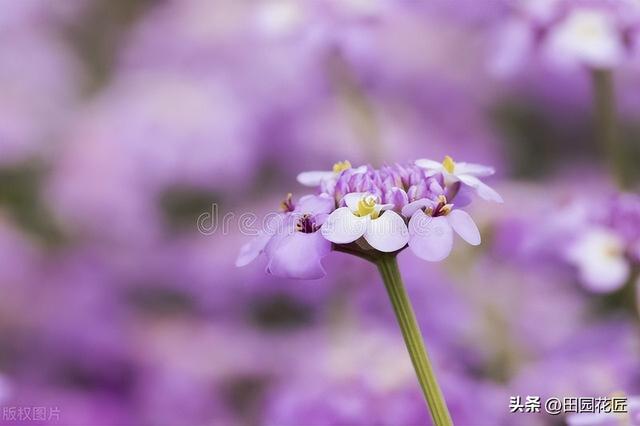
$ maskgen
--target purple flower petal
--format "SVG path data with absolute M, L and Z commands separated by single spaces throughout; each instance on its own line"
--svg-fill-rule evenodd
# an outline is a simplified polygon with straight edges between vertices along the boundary
M 406 217 L 412 217 L 415 212 L 420 209 L 427 207 L 435 207 L 436 203 L 432 200 L 426 198 L 422 198 L 406 205 L 402 210 L 402 214 Z
M 323 214 L 327 214 L 333 211 L 335 207 L 335 203 L 333 198 L 325 194 L 318 195 L 308 195 L 301 198 L 300 199 L 294 211 L 298 213 L 316 215 Z
M 479 245 L 481 241 L 481 237 L 478 229 L 470 215 L 466 212 L 462 210 L 452 210 L 446 217 L 453 230 L 464 240 L 471 245 Z
M 421 211 L 417 211 L 410 219 L 408 228 L 410 237 L 409 242 L 409 246 L 415 255 L 427 261 L 439 261 L 444 259 L 450 254 L 453 243 L 453 232 L 449 223 L 445 217 L 432 217 L 428 216 Z
M 477 178 L 473 176 L 469 175 L 459 175 L 458 179 L 465 184 L 475 189 L 478 195 L 482 198 L 489 201 L 493 201 L 498 203 L 502 203 L 504 202 L 501 196 L 492 188 L 482 182 Z
M 269 260 L 267 268 L 267 272 L 280 277 L 298 279 L 318 279 L 324 277 L 326 273 L 320 260 L 331 251 L 331 243 L 323 238 L 320 232 L 309 233 L 295 232 L 279 239 L 276 244 L 270 244 L 266 253 Z
M 404 190 L 400 188 L 395 187 L 386 192 L 385 198 L 387 203 L 393 204 L 393 209 L 399 212 L 408 204 L 409 200 L 407 194 Z
M 271 238 L 273 236 L 265 232 L 261 232 L 259 235 L 254 238 L 249 242 L 245 244 L 241 247 L 240 252 L 235 263 L 236 266 L 239 267 L 246 266 L 258 257 L 262 252 Z

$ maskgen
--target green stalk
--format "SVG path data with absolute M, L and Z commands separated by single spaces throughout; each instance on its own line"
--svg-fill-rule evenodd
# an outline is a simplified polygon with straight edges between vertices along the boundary
M 618 184 L 624 188 L 628 183 L 627 171 L 624 148 L 620 138 L 617 120 L 615 91 L 613 74 L 611 70 L 595 69 L 591 71 L 595 113 L 596 117 L 597 131 L 598 140 L 601 145 L 610 167 Z
M 383 280 L 391 301 L 419 382 L 425 397 L 434 425 L 439 426 L 449 426 L 453 424 L 444 398 L 437 381 L 424 345 L 420 329 L 418 325 L 408 296 L 404 287 L 395 256 L 391 255 L 385 255 L 375 260 Z

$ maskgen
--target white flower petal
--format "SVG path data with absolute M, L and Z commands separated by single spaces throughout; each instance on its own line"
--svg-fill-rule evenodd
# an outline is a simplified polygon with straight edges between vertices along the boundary
M 448 221 L 443 217 L 432 217 L 428 216 L 421 211 L 418 211 L 411 217 L 408 228 L 410 237 L 409 242 L 409 246 L 415 255 L 427 261 L 439 261 L 444 259 L 450 254 L 453 244 L 453 231 Z
M 358 210 L 358 204 L 360 200 L 364 197 L 368 195 L 368 193 L 364 192 L 355 192 L 357 193 L 352 193 L 346 194 L 343 198 L 344 201 L 346 205 L 350 210 L 354 212 Z
M 348 207 L 342 207 L 331 213 L 321 228 L 322 235 L 328 240 L 337 244 L 344 244 L 352 242 L 363 236 L 367 229 L 370 218 L 369 216 L 359 217 L 354 215 Z
M 469 214 L 462 210 L 452 210 L 446 217 L 453 230 L 464 240 L 468 243 L 475 246 L 481 244 L 481 237 L 478 228 Z
M 567 260 L 578 268 L 581 282 L 592 291 L 601 292 L 609 292 L 617 289 L 624 285 L 630 274 L 630 267 L 624 256 L 624 243 L 618 235 L 605 228 L 592 228 L 586 232 L 567 249 L 566 256 Z
M 460 162 L 455 164 L 455 173 L 459 175 L 463 175 L 465 174 L 474 176 L 479 177 L 489 176 L 495 174 L 495 169 L 492 167 L 472 163 Z
M 624 46 L 615 23 L 608 14 L 598 10 L 585 8 L 575 8 L 568 17 L 556 25 L 554 29 L 548 36 L 543 51 L 549 59 L 562 66 L 586 65 L 597 68 L 610 68 L 616 66 L 624 55 Z
M 458 179 L 462 182 L 470 187 L 475 189 L 477 194 L 483 199 L 499 203 L 503 203 L 504 201 L 502 198 L 494 189 L 480 181 L 479 179 L 474 176 L 468 175 L 457 175 Z
M 297 177 L 297 181 L 301 184 L 305 186 L 314 187 L 318 186 L 324 181 L 329 180 L 335 177 L 334 173 L 330 171 L 310 171 L 301 173 Z
M 444 169 L 442 163 L 434 160 L 426 159 L 420 159 L 415 161 L 415 165 L 422 168 L 429 170 L 440 171 Z
M 365 240 L 374 248 L 383 252 L 392 252 L 400 249 L 406 245 L 409 239 L 407 227 L 402 217 L 394 211 L 389 210 L 384 212 L 379 218 L 370 221 L 364 236 Z
M 584 263 L 579 266 L 579 271 L 581 280 L 586 287 L 595 292 L 605 293 L 614 291 L 622 287 L 626 282 L 630 274 L 630 267 L 627 261 L 620 256 L 615 258 L 603 259 L 589 263 Z
M 394 208 L 394 204 L 390 203 L 388 204 L 378 204 L 374 206 L 375 211 L 378 215 L 379 214 L 383 211 L 392 209 Z

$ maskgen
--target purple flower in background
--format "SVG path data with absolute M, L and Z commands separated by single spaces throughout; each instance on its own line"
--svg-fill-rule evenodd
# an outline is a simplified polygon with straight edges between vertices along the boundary
M 580 234 L 566 252 L 567 261 L 577 267 L 581 282 L 589 289 L 598 292 L 609 292 L 617 289 L 624 285 L 630 275 L 631 269 L 630 265 L 625 257 L 625 249 L 624 240 L 614 232 L 602 227 L 593 227 Z
M 596 215 L 586 216 L 587 220 L 574 237 L 565 252 L 565 257 L 568 262 L 577 267 L 582 283 L 591 290 L 598 292 L 610 292 L 620 288 L 628 281 L 631 276 L 632 268 L 639 263 L 640 225 L 640 197 L 634 194 L 620 194 L 612 197 L 607 209 Z M 588 206 L 588 200 L 583 200 L 584 203 Z
M 543 259 L 552 258 L 556 261 L 572 266 L 577 271 L 580 283 L 589 290 L 599 293 L 606 293 L 621 289 L 633 276 L 633 268 L 639 264 L 640 230 L 640 197 L 634 194 L 614 193 L 604 196 L 608 200 L 603 208 L 594 208 L 593 198 L 573 195 L 571 199 L 563 204 L 551 201 L 558 204 L 551 217 L 544 222 L 538 219 L 548 211 L 537 209 L 529 220 L 529 236 L 523 250 L 530 255 L 542 256 Z
M 511 17 L 499 28 L 497 55 L 493 58 L 492 67 L 497 73 L 510 73 L 519 68 L 524 67 L 530 57 L 536 57 L 556 68 L 574 68 L 578 66 L 593 69 L 611 69 L 631 60 L 637 53 L 637 42 L 640 19 L 640 9 L 637 2 L 624 0 L 613 2 L 564 0 L 550 1 L 527 1 L 512 5 Z

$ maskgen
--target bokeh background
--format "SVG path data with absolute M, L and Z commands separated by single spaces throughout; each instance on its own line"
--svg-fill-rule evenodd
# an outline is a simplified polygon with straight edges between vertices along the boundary
M 287 193 L 305 194 L 295 175 L 304 170 L 328 170 L 336 160 L 375 164 L 443 157 L 493 165 L 499 173 L 488 182 L 504 195 L 504 205 L 477 202 L 471 209 L 485 240 L 479 248 L 457 243 L 449 260 L 433 265 L 403 252 L 399 262 L 455 423 L 464 426 L 563 424 L 562 416 L 508 413 L 510 395 L 579 396 L 635 395 L 640 389 L 640 344 L 633 278 L 617 291 L 595 291 L 582 283 L 577 269 L 557 250 L 574 230 L 561 212 L 576 199 L 585 199 L 590 210 L 608 211 L 618 190 L 596 138 L 591 78 L 587 69 L 555 70 L 534 62 L 508 73 L 496 65 L 502 42 L 497 35 L 512 12 L 507 2 L 466 0 L 387 1 L 379 0 L 0 0 L 0 405 L 4 407 L 49 407 L 60 411 L 42 424 L 85 425 L 423 425 L 429 419 L 391 308 L 374 266 L 337 252 L 325 260 L 328 277 L 315 281 L 292 281 L 267 276 L 260 260 L 240 270 L 233 265 L 240 247 L 252 237 L 240 234 L 234 218 L 228 230 L 198 231 L 197 219 L 217 206 L 219 215 L 272 212 Z M 614 70 L 620 126 L 633 191 L 640 148 L 638 69 L 632 60 Z M 628 223 L 640 235 L 639 207 Z M 38 424 L 9 418 L 3 410 L 2 424 Z

